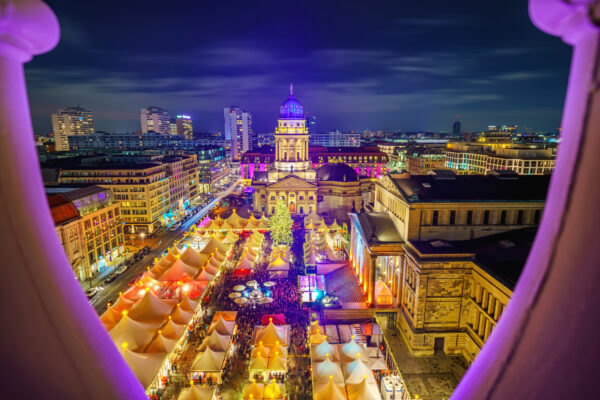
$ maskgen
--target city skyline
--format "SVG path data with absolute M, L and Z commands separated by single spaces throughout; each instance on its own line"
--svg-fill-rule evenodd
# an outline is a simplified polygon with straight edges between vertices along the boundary
M 284 7 L 263 4 L 255 5 L 242 15 L 226 19 L 221 5 L 189 6 L 186 13 L 165 9 L 159 17 L 170 23 L 176 18 L 181 18 L 181 28 L 164 31 L 147 22 L 158 18 L 152 7 L 123 10 L 117 15 L 109 15 L 97 5 L 87 4 L 75 9 L 58 0 L 53 4 L 63 28 L 62 41 L 54 52 L 37 58 L 26 68 L 35 133 L 49 133 L 50 114 L 69 105 L 78 103 L 94 112 L 98 130 L 123 132 L 139 130 L 139 109 L 150 104 L 164 108 L 174 115 L 184 113 L 193 117 L 196 131 L 222 131 L 222 108 L 235 104 L 254 113 L 255 132 L 273 132 L 276 116 L 273 112 L 290 82 L 295 84 L 297 94 L 309 114 L 317 116 L 318 130 L 448 131 L 458 115 L 463 123 L 463 131 L 478 131 L 493 123 L 503 122 L 543 131 L 554 131 L 559 125 L 568 69 L 570 51 L 566 45 L 537 31 L 529 21 L 525 3 L 516 2 L 500 5 L 469 4 L 468 12 L 457 14 L 452 5 L 444 4 L 426 8 L 418 5 L 382 6 L 367 13 L 363 5 L 353 2 L 318 6 L 305 1 L 305 8 L 316 12 L 295 13 Z M 262 27 L 242 36 L 239 18 L 244 18 Z M 328 16 L 333 13 L 350 24 L 345 30 L 335 29 Z M 108 21 L 117 28 L 108 32 L 104 29 Z M 200 19 L 202 24 L 185 24 Z M 90 21 L 85 26 L 78 21 Z

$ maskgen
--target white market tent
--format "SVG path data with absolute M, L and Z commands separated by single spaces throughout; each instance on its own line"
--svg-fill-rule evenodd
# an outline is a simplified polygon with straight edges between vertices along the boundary
M 343 361 L 350 361 L 358 359 L 356 358 L 361 358 L 365 361 L 368 357 L 368 356 L 363 346 L 357 343 L 353 338 L 350 342 L 343 344 L 339 345 L 340 355 Z
M 284 261 L 282 258 L 278 257 L 278 258 L 268 264 L 267 270 L 274 271 L 289 271 L 290 266 L 288 262 Z
M 172 339 L 178 339 L 183 333 L 185 329 L 185 326 L 174 322 L 170 319 L 168 319 L 164 326 L 163 326 L 161 330 L 161 334 L 165 337 Z
M 173 263 L 174 264 L 157 279 L 160 281 L 177 281 L 186 277 L 193 279 L 198 273 L 198 269 L 186 264 L 179 258 Z
M 207 256 L 199 253 L 190 246 L 183 252 L 183 253 L 180 257 L 181 261 L 188 265 L 196 268 L 200 268 L 207 260 Z
M 166 317 L 170 314 L 173 308 L 173 305 L 159 298 L 150 290 L 146 287 L 146 291 L 143 297 L 134 305 L 130 309 L 128 313 L 128 317 L 139 322 L 157 323 L 159 324 L 163 322 Z
M 255 399 L 253 400 L 263 399 L 264 387 L 262 384 L 258 384 L 254 381 L 250 384 L 245 386 L 243 392 L 243 398 L 244 400 Z
M 173 348 L 175 347 L 177 340 L 175 339 L 168 338 L 162 335 L 162 331 L 159 330 L 158 334 L 152 341 L 149 346 L 145 349 L 145 353 L 161 353 L 166 354 L 170 353 Z
M 267 368 L 268 362 L 267 360 L 262 353 L 257 353 L 256 357 L 255 357 L 251 360 L 249 365 L 248 368 L 250 371 L 259 371 L 266 370 Z
M 202 387 L 199 385 L 192 385 L 188 388 L 185 388 L 181 391 L 179 396 L 178 396 L 177 400 L 212 400 L 216 389 L 215 387 Z
M 144 346 L 150 342 L 158 325 L 138 322 L 124 315 L 114 328 L 109 331 L 109 334 L 117 347 L 121 348 L 125 342 L 128 348 L 134 350 L 141 350 Z
M 214 351 L 208 348 L 201 352 L 198 353 L 191 366 L 189 371 L 209 372 L 213 372 L 220 371 L 226 354 L 225 351 Z
M 121 351 L 125 360 L 136 376 L 144 388 L 148 387 L 154 379 L 161 365 L 166 354 L 162 353 L 138 353 L 130 350 L 125 346 Z
M 275 326 L 271 320 L 266 327 L 259 328 L 256 333 L 256 337 L 255 344 L 262 341 L 265 346 L 269 347 L 273 347 L 278 345 L 282 345 L 287 346 L 288 342 L 289 325 Z
M 207 347 L 215 351 L 226 351 L 229 343 L 230 337 L 229 335 L 220 335 L 217 331 L 213 331 L 212 333 L 205 338 L 199 348 L 200 351 L 204 351 Z
M 326 384 L 316 385 L 313 400 L 347 400 L 345 388 L 343 384 L 335 384 L 331 378 Z
M 344 372 L 346 377 L 345 382 L 347 384 L 357 384 L 361 382 L 366 379 L 366 383 L 376 383 L 372 371 L 362 360 L 358 359 L 350 363 L 345 365 Z
M 211 325 L 208 331 L 208 335 L 215 331 L 219 334 L 224 335 L 232 335 L 234 330 L 235 322 L 233 321 L 227 321 L 220 315 L 217 320 Z
M 217 251 L 221 252 L 222 254 L 226 254 L 229 249 L 230 246 L 222 243 L 213 236 L 206 244 L 204 248 L 200 251 L 200 254 L 205 254 L 209 255 L 216 252 Z
M 331 376 L 334 383 L 339 384 L 344 384 L 345 380 L 340 366 L 339 364 L 332 361 L 327 357 L 326 360 L 322 362 L 318 362 L 314 368 L 313 379 L 315 383 L 325 383 L 329 382 Z
M 318 361 L 323 361 L 327 358 L 327 354 L 334 361 L 339 361 L 339 356 L 337 347 L 334 346 L 327 342 L 325 339 L 323 342 L 315 346 L 314 346 L 312 354 L 313 356 L 313 360 Z
M 281 371 L 286 370 L 286 359 L 280 356 L 278 357 L 269 357 L 268 361 L 267 368 L 270 371 Z
M 376 383 L 369 383 L 368 378 L 364 378 L 360 383 L 355 384 L 351 384 L 347 383 L 346 388 L 348 395 L 348 400 L 380 400 L 381 396 L 377 387 Z
M 393 297 L 391 292 L 389 288 L 381 279 L 376 282 L 375 287 L 375 301 L 377 305 L 390 306 L 393 302 Z
M 284 395 L 283 384 L 278 383 L 274 382 L 271 382 L 264 387 L 264 393 L 263 398 L 266 399 L 283 399 Z
M 185 311 L 177 304 L 174 310 L 171 314 L 170 316 L 172 321 L 178 324 L 185 325 L 191 320 L 193 313 L 191 312 Z

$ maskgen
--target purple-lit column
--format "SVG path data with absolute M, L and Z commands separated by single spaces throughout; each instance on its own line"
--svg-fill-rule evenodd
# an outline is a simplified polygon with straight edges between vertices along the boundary
M 59 28 L 56 17 L 44 3 L 38 0 L 0 0 L 0 241 L 2 249 L 0 292 L 2 298 L 1 317 L 4 324 L 2 347 L 3 377 L 2 398 L 121 399 L 145 399 L 143 388 L 126 364 L 84 294 L 64 253 L 56 233 L 45 195 L 35 146 L 27 97 L 23 66 L 34 55 L 45 53 L 58 44 Z
M 559 37 L 574 48 L 562 123 L 562 138 L 540 228 L 527 263 L 508 306 L 495 329 L 454 393 L 453 399 L 585 399 L 598 397 L 597 371 L 600 343 L 598 339 L 598 310 L 600 306 L 600 253 L 596 241 L 600 234 L 600 188 L 598 176 L 600 169 L 600 90 L 600 63 L 599 40 L 600 1 L 529 0 L 530 18 L 543 31 Z

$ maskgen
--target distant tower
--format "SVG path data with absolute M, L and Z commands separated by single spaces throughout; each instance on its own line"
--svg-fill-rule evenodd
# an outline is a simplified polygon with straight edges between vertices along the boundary
M 306 124 L 309 134 L 316 134 L 316 116 L 309 116 L 308 113 L 305 113 L 306 117 Z
M 236 106 L 232 106 L 224 108 L 224 131 L 226 140 L 231 140 L 231 156 L 233 160 L 239 159 L 240 154 L 249 150 L 250 148 L 251 137 L 253 132 L 252 127 L 252 114 L 243 110 Z
M 149 132 L 153 132 L 164 135 L 170 135 L 170 120 L 169 115 L 167 111 L 159 107 L 149 106 L 149 107 L 141 109 L 140 119 L 141 121 L 141 128 L 143 135 Z
M 176 119 L 176 131 L 178 135 L 183 135 L 187 139 L 193 139 L 193 135 L 192 120 L 190 116 L 186 115 L 178 115 Z
M 302 105 L 295 99 L 293 91 L 293 85 L 290 85 L 290 95 L 280 108 L 280 113 L 278 121 L 278 125 L 275 132 L 275 167 L 281 171 L 300 171 L 305 171 L 310 168 L 310 161 L 308 152 L 309 138 L 309 133 L 306 124 L 307 122 Z
M 454 137 L 460 137 L 461 133 L 461 122 L 457 120 L 456 122 L 455 120 L 452 126 L 452 133 Z
M 51 115 L 56 149 L 58 151 L 69 151 L 68 136 L 77 135 L 92 134 L 94 131 L 94 123 L 91 111 L 90 111 L 78 106 L 59 110 L 59 112 Z

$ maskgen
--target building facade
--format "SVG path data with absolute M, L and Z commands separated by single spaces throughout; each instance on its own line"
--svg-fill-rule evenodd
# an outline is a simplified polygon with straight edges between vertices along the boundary
M 310 145 L 316 146 L 333 147 L 360 147 L 361 143 L 360 133 L 343 133 L 339 131 L 335 131 L 327 133 L 310 133 Z
M 176 133 L 182 136 L 188 140 L 193 139 L 193 133 L 192 120 L 190 116 L 186 115 L 178 115 L 176 118 Z
M 81 107 L 77 106 L 59 110 L 59 112 L 51 116 L 55 142 L 55 147 L 56 151 L 69 151 L 69 143 L 68 138 L 74 136 L 94 134 L 94 124 L 92 112 Z
M 231 156 L 232 160 L 238 160 L 243 152 L 247 151 L 251 148 L 252 132 L 252 114 L 236 106 L 231 106 L 224 108 L 224 129 L 225 139 L 231 141 Z
M 141 109 L 140 118 L 142 135 L 152 132 L 162 135 L 170 135 L 170 119 L 167 111 L 159 107 L 149 106 L 149 107 Z

